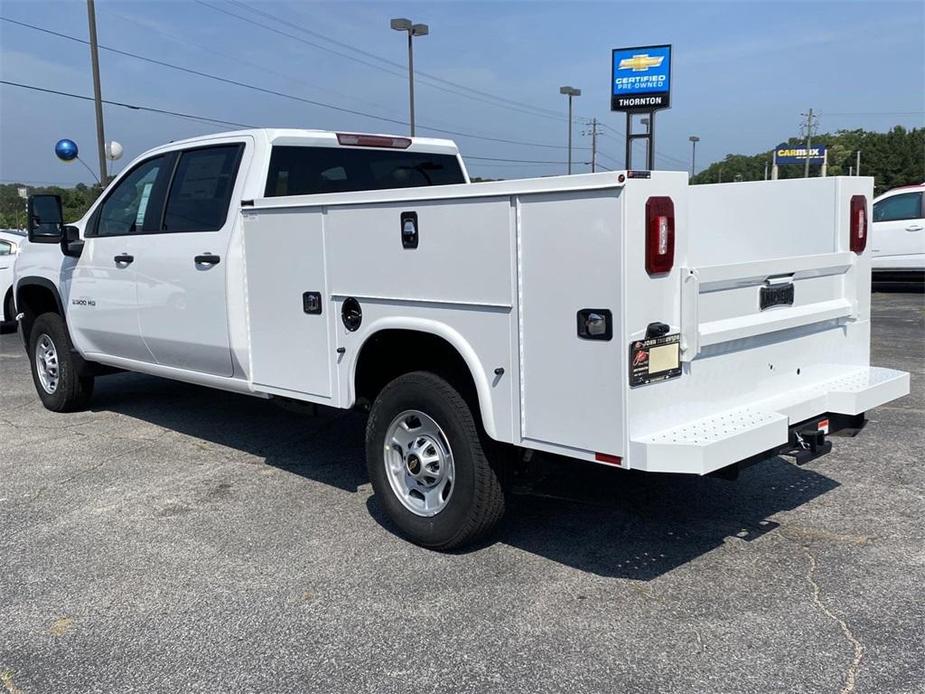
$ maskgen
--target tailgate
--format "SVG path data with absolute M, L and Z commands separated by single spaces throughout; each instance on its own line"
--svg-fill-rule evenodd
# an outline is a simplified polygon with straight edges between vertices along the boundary
M 681 272 L 683 361 L 691 362 L 704 348 L 826 322 L 867 320 L 869 312 L 869 260 L 849 250 L 849 224 L 851 196 L 864 195 L 869 203 L 872 194 L 869 178 L 823 178 L 691 187 L 687 263 Z
M 788 426 L 828 412 L 856 414 L 908 392 L 908 375 L 869 366 L 870 253 L 851 251 L 850 225 L 852 196 L 866 197 L 865 213 L 873 196 L 871 178 L 833 178 L 695 186 L 689 188 L 687 224 L 679 236 L 678 285 L 681 374 L 664 382 L 629 388 L 631 466 L 651 470 L 706 473 L 786 443 Z

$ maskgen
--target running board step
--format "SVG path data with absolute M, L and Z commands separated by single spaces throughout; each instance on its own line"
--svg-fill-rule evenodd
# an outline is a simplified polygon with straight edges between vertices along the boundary
M 757 453 L 779 448 L 789 441 L 789 423 L 787 417 L 779 413 L 748 408 L 742 408 L 695 420 L 670 429 L 664 430 L 632 442 L 632 466 L 650 471 L 669 472 L 685 472 L 703 475 L 745 459 Z

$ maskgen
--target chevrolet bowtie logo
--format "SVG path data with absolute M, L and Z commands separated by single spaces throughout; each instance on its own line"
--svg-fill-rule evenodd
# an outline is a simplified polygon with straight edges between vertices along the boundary
M 637 54 L 629 58 L 625 58 L 620 61 L 618 69 L 630 69 L 633 71 L 647 71 L 649 68 L 661 66 L 665 56 L 652 57 L 647 54 Z

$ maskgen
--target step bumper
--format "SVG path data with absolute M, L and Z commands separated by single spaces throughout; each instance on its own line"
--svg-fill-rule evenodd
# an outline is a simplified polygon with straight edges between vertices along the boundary
M 781 396 L 746 407 L 729 410 L 694 420 L 632 440 L 630 444 L 630 467 L 648 471 L 705 474 L 787 444 L 790 425 L 811 417 L 828 413 L 856 415 L 910 393 L 910 378 L 908 373 L 879 367 L 853 368 L 835 377 Z

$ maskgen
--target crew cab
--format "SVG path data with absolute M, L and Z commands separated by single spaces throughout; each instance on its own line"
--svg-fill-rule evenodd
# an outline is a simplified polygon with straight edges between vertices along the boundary
M 701 474 L 734 472 L 739 466 L 783 451 L 802 463 L 829 450 L 828 434 L 861 429 L 865 411 L 909 392 L 909 374 L 870 366 L 870 260 L 867 237 L 872 178 L 842 177 L 692 186 L 681 172 L 625 171 L 471 184 L 456 145 L 446 140 L 265 128 L 197 138 L 162 146 L 138 157 L 114 180 L 82 220 L 64 227 L 56 198 L 36 195 L 30 202 L 30 239 L 16 265 L 15 301 L 39 399 L 52 411 L 70 411 L 86 406 L 99 373 L 115 367 L 260 397 L 302 401 L 338 408 L 369 407 L 365 454 L 375 497 L 400 531 L 413 541 L 438 550 L 462 546 L 489 532 L 504 511 L 504 466 L 537 450 L 625 470 Z

